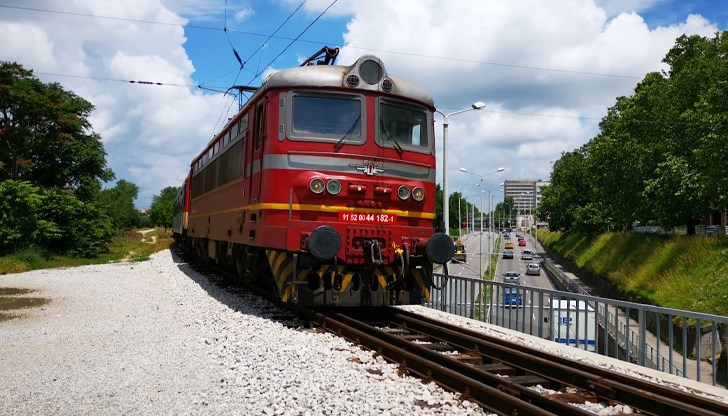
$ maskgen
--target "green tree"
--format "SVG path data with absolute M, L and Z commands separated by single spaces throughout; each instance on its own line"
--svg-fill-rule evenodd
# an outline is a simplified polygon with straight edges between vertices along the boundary
M 134 206 L 134 201 L 137 197 L 140 189 L 134 184 L 125 180 L 119 180 L 113 188 L 105 189 L 99 193 L 98 201 L 102 212 L 110 218 L 113 227 L 117 230 L 128 230 L 139 226 L 140 222 L 140 215 Z
M 99 136 L 92 132 L 88 118 L 94 106 L 57 84 L 43 84 L 32 73 L 16 63 L 0 62 L 0 166 L 0 193 L 4 193 L 0 207 L 0 250 L 7 252 L 27 247 L 77 256 L 94 256 L 104 249 L 104 244 L 108 242 L 111 228 L 108 220 L 99 210 L 96 205 L 101 182 L 113 179 L 113 172 L 106 167 L 105 153 Z
M 0 62 L 0 149 L 0 180 L 8 179 L 25 180 L 45 188 L 72 189 L 78 198 L 87 201 L 93 199 L 100 188 L 100 182 L 113 179 L 113 172 L 106 167 L 105 152 L 99 136 L 91 131 L 88 117 L 94 108 L 89 102 L 64 89 L 58 84 L 43 84 L 28 70 L 16 63 Z
M 440 184 L 436 184 L 436 192 L 435 215 L 435 219 L 433 224 L 435 229 L 438 230 L 444 226 L 443 205 L 443 192 Z
M 496 204 L 495 213 L 495 218 L 498 222 L 498 228 L 503 228 L 508 227 L 514 224 L 513 216 L 516 212 L 515 201 L 513 197 L 505 197 L 503 202 Z
M 6 180 L 0 183 L 0 253 L 7 253 L 15 251 L 28 244 L 31 234 L 36 231 L 38 224 L 37 210 L 42 204 L 42 197 L 39 192 L 39 188 L 25 181 Z
M 583 210 L 589 203 L 595 199 L 591 190 L 589 168 L 587 164 L 587 145 L 572 152 L 563 153 L 561 158 L 554 163 L 549 186 L 542 188 L 542 199 L 536 214 L 539 218 L 549 221 L 549 229 L 563 231 L 572 229 L 575 225 L 578 218 L 584 218 Z M 597 209 L 593 205 L 590 210 Z
M 728 113 L 728 32 L 721 32 L 711 39 L 695 36 L 681 36 L 663 60 L 669 67 L 669 71 L 649 73 L 636 87 L 633 96 L 618 98 L 600 124 L 600 133 L 579 151 L 584 160 L 577 165 L 563 157 L 554 168 L 551 187 L 545 190 L 540 215 L 549 217 L 551 228 L 562 229 L 574 228 L 598 232 L 603 228 L 628 229 L 634 221 L 659 224 L 666 228 L 686 225 L 689 233 L 694 233 L 695 225 L 711 209 L 724 210 L 728 202 L 728 181 L 724 172 L 728 159 L 725 154 Z
M 161 226 L 165 228 L 165 231 L 172 226 L 173 211 L 175 199 L 179 191 L 179 187 L 167 187 L 162 189 L 159 195 L 155 195 L 153 198 L 152 204 L 149 211 L 149 216 L 153 224 L 157 226 Z
M 88 202 L 78 199 L 75 194 L 55 189 L 42 190 L 44 197 L 42 206 L 39 211 L 39 218 L 46 223 L 44 228 L 48 228 L 51 224 L 55 226 L 58 232 L 49 236 L 47 232 L 34 238 L 34 243 L 43 249 L 76 257 L 83 257 L 92 258 L 106 250 L 106 244 L 110 242 L 113 234 L 113 228 L 109 218 L 104 215 L 93 202 Z

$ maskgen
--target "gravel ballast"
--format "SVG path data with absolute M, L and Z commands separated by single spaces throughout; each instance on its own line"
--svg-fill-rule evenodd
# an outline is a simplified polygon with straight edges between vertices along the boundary
M 216 286 L 169 251 L 161 251 L 143 263 L 125 263 L 46 270 L 0 276 L 0 287 L 28 288 L 36 292 L 25 296 L 50 298 L 50 303 L 40 308 L 23 310 L 19 318 L 0 322 L 0 415 L 37 414 L 71 415 L 110 414 L 369 415 L 404 415 L 419 414 L 476 415 L 485 413 L 480 407 L 436 386 L 399 373 L 396 366 L 333 335 L 287 326 L 273 318 L 282 313 L 252 295 L 234 294 Z

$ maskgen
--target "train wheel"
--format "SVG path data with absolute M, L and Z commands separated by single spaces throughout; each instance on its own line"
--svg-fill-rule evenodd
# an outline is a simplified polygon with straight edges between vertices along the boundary
M 247 269 L 243 256 L 236 256 L 235 259 L 235 265 L 237 276 L 242 280 L 247 281 L 247 275 L 248 277 Z

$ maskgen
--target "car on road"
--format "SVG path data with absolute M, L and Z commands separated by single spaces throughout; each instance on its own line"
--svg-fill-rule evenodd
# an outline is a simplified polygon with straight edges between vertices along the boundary
M 525 275 L 533 275 L 540 276 L 540 265 L 536 263 L 529 263 L 527 266 Z
M 530 250 L 523 250 L 521 255 L 521 259 L 524 260 L 533 260 L 533 252 Z
M 506 242 L 505 243 L 505 249 L 514 249 L 514 246 L 512 242 L 508 241 Z
M 520 284 L 520 274 L 519 272 L 511 271 L 507 271 L 502 275 L 503 277 L 503 281 L 506 283 L 516 284 Z
M 513 250 L 508 249 L 503 251 L 503 255 L 502 258 L 505 259 L 512 259 L 514 258 L 514 254 Z
M 504 305 L 508 307 L 512 307 L 514 306 L 519 307 L 523 307 L 522 300 L 522 296 L 517 289 L 506 288 L 503 293 L 504 297 Z
M 526 246 L 526 241 L 524 239 L 520 239 L 519 241 L 518 239 L 518 245 L 521 246 Z

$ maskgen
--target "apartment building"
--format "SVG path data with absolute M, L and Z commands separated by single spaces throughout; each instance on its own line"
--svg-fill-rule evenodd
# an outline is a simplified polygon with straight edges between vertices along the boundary
M 544 186 L 548 186 L 550 182 L 539 179 L 535 180 L 531 179 L 519 179 L 515 180 L 504 180 L 504 197 L 510 197 L 514 200 L 516 212 L 512 214 L 516 219 L 516 226 L 528 228 L 535 224 L 534 213 L 541 200 L 541 190 Z

